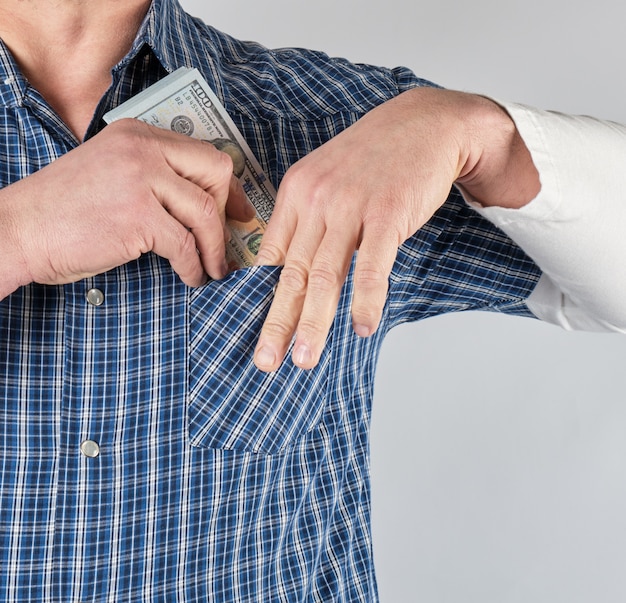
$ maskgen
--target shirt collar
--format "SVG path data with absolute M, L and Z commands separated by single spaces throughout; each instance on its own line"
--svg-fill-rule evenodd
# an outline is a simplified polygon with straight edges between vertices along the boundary
M 15 60 L 10 52 L 2 40 L 0 40 L 0 107 L 21 106 L 27 86 L 27 82 Z
M 145 43 L 149 46 L 161 64 L 169 73 L 180 67 L 197 67 L 202 64 L 202 56 L 206 62 L 206 39 L 203 47 L 198 37 L 193 17 L 189 16 L 182 8 L 177 0 L 153 0 L 140 28 L 130 51 L 117 67 L 122 66 L 133 60 Z
M 143 45 L 148 45 L 165 70 L 170 73 L 181 67 L 198 68 L 206 80 L 218 97 L 223 100 L 225 95 L 224 84 L 221 76 L 225 49 L 219 35 L 199 20 L 187 14 L 182 8 L 177 0 L 153 0 L 140 28 L 130 52 L 120 65 L 127 64 L 139 53 Z

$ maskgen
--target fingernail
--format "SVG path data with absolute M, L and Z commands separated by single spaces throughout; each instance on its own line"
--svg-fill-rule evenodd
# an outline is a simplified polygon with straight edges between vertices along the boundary
M 266 346 L 264 346 L 256 351 L 255 356 L 255 364 L 260 367 L 269 368 L 273 367 L 276 361 L 276 355 L 272 349 Z
M 371 335 L 371 331 L 369 327 L 365 325 L 361 324 L 354 324 L 353 329 L 358 336 L 364 338 L 368 337 Z
M 295 364 L 302 367 L 307 366 L 311 364 L 312 357 L 312 353 L 309 347 L 305 344 L 298 344 L 295 348 L 293 354 L 293 359 Z

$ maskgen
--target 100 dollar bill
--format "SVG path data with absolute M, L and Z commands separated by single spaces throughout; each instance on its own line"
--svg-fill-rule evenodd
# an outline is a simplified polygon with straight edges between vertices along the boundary
M 252 265 L 259 248 L 261 240 L 274 205 L 276 191 L 263 172 L 261 167 L 230 117 L 198 70 L 182 67 L 131 99 L 104 115 L 107 124 L 125 117 L 137 118 L 149 124 L 210 142 L 219 149 L 229 154 L 233 160 L 233 172 L 240 181 L 244 191 L 256 210 L 256 217 L 248 223 L 226 220 L 232 237 L 227 245 L 227 262 L 231 270 Z

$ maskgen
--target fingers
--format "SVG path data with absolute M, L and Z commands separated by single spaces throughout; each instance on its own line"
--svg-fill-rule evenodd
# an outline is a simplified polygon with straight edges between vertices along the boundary
M 291 249 L 285 263 L 272 305 L 262 329 L 255 355 L 255 363 L 260 370 L 272 371 L 278 368 L 295 333 L 292 359 L 295 365 L 305 369 L 313 368 L 318 362 L 329 331 L 333 322 L 341 292 L 359 236 L 356 231 L 346 237 L 346 231 L 328 231 L 319 245 L 313 261 L 297 260 Z M 387 296 L 388 280 L 397 252 L 397 239 L 377 226 L 365 231 L 358 253 L 353 277 L 354 289 L 351 312 L 355 333 L 362 337 L 370 336 L 378 327 Z
M 302 310 L 298 322 L 292 357 L 297 366 L 307 369 L 313 368 L 318 362 L 329 331 L 335 316 L 338 302 L 354 251 L 358 233 L 354 232 L 351 237 L 344 232 L 330 231 L 324 239 L 318 250 L 308 276 L 307 292 Z
M 31 176 L 13 185 L 8 196 L 23 200 L 15 219 L 19 224 L 19 245 L 29 279 L 48 284 L 67 283 L 117 267 L 151 250 L 167 259 L 185 283 L 194 286 L 202 284 L 208 276 L 219 279 L 226 274 L 224 228 L 226 210 L 243 220 L 251 213 L 240 186 L 232 177 L 232 159 L 211 145 L 130 119 L 113 123 L 96 136 Z
M 246 221 L 254 217 L 254 209 L 248 201 L 241 186 L 232 173 L 232 158 L 210 145 L 165 131 L 162 150 L 165 160 L 172 169 L 173 177 L 163 179 L 157 195 L 164 208 L 191 233 L 192 237 L 180 234 L 159 246 L 160 254 L 168 253 L 168 258 L 181 279 L 188 284 L 202 284 L 206 279 L 202 269 L 213 279 L 223 278 L 228 271 L 225 255 L 225 239 L 229 238 L 224 226 L 226 212 L 235 219 Z
M 225 256 L 223 217 L 219 213 L 218 205 L 212 195 L 190 181 L 175 177 L 162 179 L 155 193 L 164 211 L 158 211 L 157 220 L 152 230 L 156 233 L 152 251 L 169 260 L 174 270 L 187 285 L 198 286 L 205 283 L 207 273 L 211 278 L 218 279 L 223 278 L 227 272 Z
M 338 302 L 358 238 L 358 231 L 347 232 L 336 227 L 326 231 L 318 226 L 317 230 L 304 237 L 296 235 L 287 255 L 273 302 L 261 332 L 255 356 L 255 363 L 260 370 L 271 371 L 278 368 L 295 333 L 296 335 L 292 355 L 293 364 L 305 369 L 313 368 L 318 362 L 335 315 Z
M 372 220 L 364 225 L 363 235 L 357 256 L 353 278 L 354 288 L 351 311 L 354 332 L 361 337 L 368 337 L 374 333 L 378 327 L 386 300 L 388 290 L 389 276 L 396 258 L 399 244 L 397 235 L 381 220 Z
M 297 211 L 293 211 L 288 203 L 283 201 L 286 195 L 282 194 L 284 189 L 279 189 L 275 207 L 271 218 L 264 233 L 261 245 L 255 260 L 255 265 L 268 265 L 273 266 L 284 265 L 289 247 L 294 235 L 298 221 Z

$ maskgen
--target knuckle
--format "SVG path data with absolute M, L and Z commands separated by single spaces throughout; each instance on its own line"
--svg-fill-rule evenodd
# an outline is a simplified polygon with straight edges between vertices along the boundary
M 140 155 L 136 153 L 137 143 L 137 138 L 146 135 L 148 126 L 139 120 L 131 118 L 123 118 L 112 123 L 104 130 L 116 138 L 116 144 L 119 145 L 118 150 L 122 152 L 128 151 L 131 156 Z
M 222 170 L 222 174 L 224 178 L 230 178 L 233 172 L 233 161 L 230 155 L 222 151 L 217 151 L 217 167 Z
M 224 182 L 230 183 L 230 180 L 233 174 L 233 160 L 229 154 L 220 150 L 211 143 L 204 143 L 202 148 L 207 157 L 208 165 L 210 165 L 212 180 L 219 183 Z
M 283 268 L 279 279 L 281 289 L 285 290 L 289 292 L 296 291 L 302 291 L 306 288 L 308 280 L 308 268 L 303 262 L 292 261 Z
M 279 206 L 285 203 L 289 203 L 295 198 L 297 193 L 291 177 L 289 171 L 284 177 L 280 183 L 276 204 Z
M 399 246 L 409 236 L 413 233 L 412 226 L 414 213 L 409 212 L 408 210 L 394 202 L 390 202 L 382 201 L 377 207 L 368 209 L 368 211 L 364 217 L 365 226 L 371 229 L 373 233 L 384 237 L 386 241 L 392 241 Z
M 278 245 L 274 244 L 266 239 L 263 243 L 257 255 L 257 262 L 279 265 L 284 262 L 285 255 L 282 249 Z
M 193 234 L 187 230 L 184 229 L 180 230 L 180 234 L 178 241 L 178 249 L 181 256 L 184 257 L 188 256 L 191 254 L 197 254 L 196 240 Z
M 298 331 L 299 335 L 303 336 L 308 339 L 325 331 L 321 323 L 320 322 L 306 317 L 301 317 L 298 326 Z
M 356 288 L 365 289 L 375 289 L 384 287 L 386 289 L 388 280 L 388 276 L 381 267 L 369 264 L 361 267 L 354 273 L 354 284 Z
M 318 187 L 311 189 L 309 175 L 307 171 L 301 168 L 300 164 L 296 163 L 287 171 L 280 185 L 281 192 L 288 198 L 292 199 L 305 197 L 309 198 L 314 197 Z
M 358 323 L 363 324 L 372 325 L 377 324 L 382 312 L 382 308 L 374 304 L 372 300 L 368 300 L 367 303 L 361 302 L 354 302 L 351 309 L 353 320 Z
M 130 260 L 133 259 L 137 259 L 140 255 L 149 251 L 153 248 L 154 243 L 147 240 L 149 238 L 138 232 L 134 232 L 133 236 L 122 239 L 121 243 L 122 249 L 122 256 L 126 259 Z
M 321 291 L 331 291 L 336 289 L 342 285 L 342 279 L 340 274 L 329 265 L 324 265 L 314 266 L 311 270 L 308 277 L 308 282 L 309 286 Z
M 208 193 L 198 188 L 198 197 L 196 203 L 196 205 L 204 221 L 209 221 L 215 219 L 218 214 L 217 206 L 213 197 Z
M 268 318 L 264 324 L 263 329 L 263 333 L 264 337 L 268 337 L 270 339 L 278 339 L 283 340 L 291 338 L 293 334 L 293 329 L 284 321 Z
M 302 171 L 298 163 L 296 163 L 289 167 L 284 176 L 281 183 L 281 187 L 286 188 L 288 191 L 294 188 L 302 178 Z

